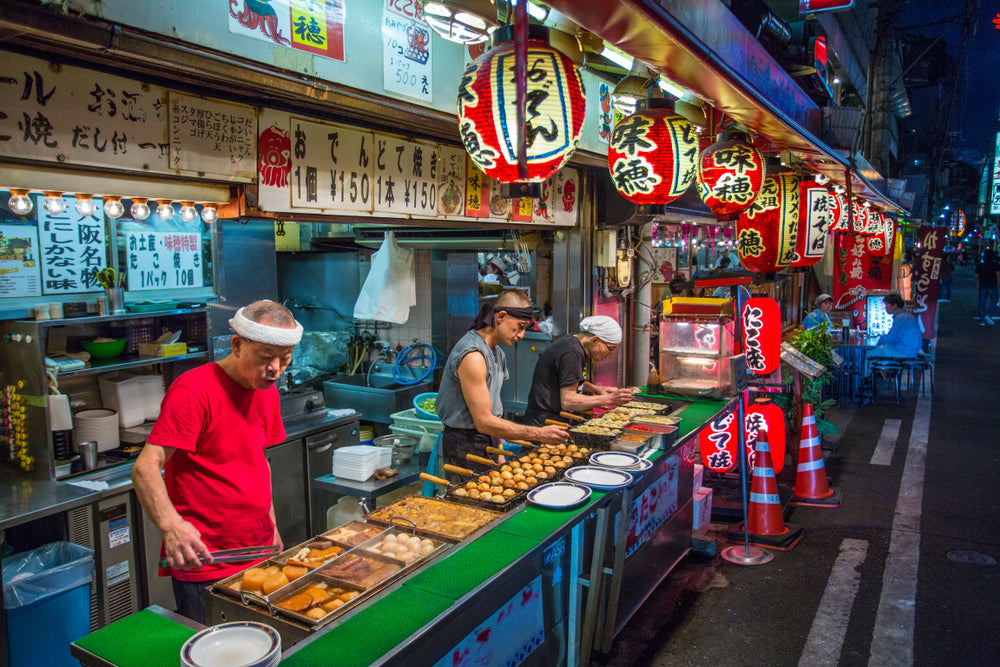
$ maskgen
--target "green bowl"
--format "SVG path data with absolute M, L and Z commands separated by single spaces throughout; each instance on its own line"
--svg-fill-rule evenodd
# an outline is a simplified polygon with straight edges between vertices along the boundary
M 126 342 L 125 338 L 120 338 L 109 341 L 97 342 L 92 340 L 84 341 L 83 344 L 84 349 L 94 358 L 99 359 L 108 359 L 118 357 L 124 350 Z

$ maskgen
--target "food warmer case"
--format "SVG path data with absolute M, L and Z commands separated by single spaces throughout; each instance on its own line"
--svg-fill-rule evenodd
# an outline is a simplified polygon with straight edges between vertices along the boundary
M 661 383 L 665 394 L 691 398 L 706 398 L 719 399 L 731 396 L 733 389 L 732 359 L 735 347 L 732 303 L 729 299 L 676 297 L 664 301 L 660 327 L 659 350 Z

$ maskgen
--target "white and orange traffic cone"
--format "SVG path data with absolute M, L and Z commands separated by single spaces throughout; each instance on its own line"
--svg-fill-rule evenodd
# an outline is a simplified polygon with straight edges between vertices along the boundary
M 802 532 L 801 528 L 785 524 L 777 483 L 774 473 L 766 432 L 762 430 L 758 432 L 754 456 L 754 462 L 746 524 L 750 544 L 782 551 L 791 550 L 801 538 Z M 727 532 L 727 538 L 741 540 L 745 534 L 741 525 L 738 530 Z
M 821 441 L 816 426 L 816 421 L 812 405 L 807 403 L 804 407 L 796 479 L 790 504 L 823 507 L 839 507 L 841 500 L 840 490 L 829 488 L 821 446 Z

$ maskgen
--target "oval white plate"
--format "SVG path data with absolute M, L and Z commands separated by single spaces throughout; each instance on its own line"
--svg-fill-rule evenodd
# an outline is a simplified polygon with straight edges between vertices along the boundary
M 589 460 L 591 464 L 612 468 L 623 469 L 638 465 L 641 459 L 637 456 L 625 452 L 607 451 L 592 454 Z
M 564 476 L 567 480 L 585 485 L 597 490 L 609 490 L 629 485 L 634 480 L 629 473 L 614 469 L 594 466 L 578 466 L 567 470 Z
M 280 636 L 275 629 L 265 624 L 250 621 L 225 623 L 205 629 L 192 637 L 184 644 L 181 650 L 182 663 L 204 667 L 224 667 L 235 665 L 269 664 L 268 657 L 280 652 Z
M 591 496 L 592 492 L 589 487 L 578 484 L 563 482 L 554 482 L 539 486 L 528 493 L 527 500 L 533 504 L 554 509 L 562 509 L 576 506 L 584 502 Z
M 652 462 L 645 459 L 641 459 L 637 465 L 622 469 L 631 473 L 639 473 L 644 472 L 652 467 Z

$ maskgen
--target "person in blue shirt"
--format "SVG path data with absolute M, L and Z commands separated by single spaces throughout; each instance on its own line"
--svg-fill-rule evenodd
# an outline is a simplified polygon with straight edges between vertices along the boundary
M 880 337 L 876 346 L 867 356 L 867 362 L 866 375 L 870 374 L 870 364 L 873 358 L 886 357 L 908 359 L 916 358 L 922 347 L 923 342 L 921 329 L 918 321 L 914 315 L 904 309 L 904 302 L 898 293 L 891 293 L 886 296 L 884 302 L 886 312 L 893 316 L 893 325 L 888 333 Z
M 826 331 L 832 333 L 834 329 L 833 324 L 828 315 L 833 306 L 833 298 L 828 294 L 822 293 L 815 300 L 816 308 L 807 315 L 802 321 L 802 325 L 805 330 L 813 330 L 819 328 L 820 324 L 826 323 Z

